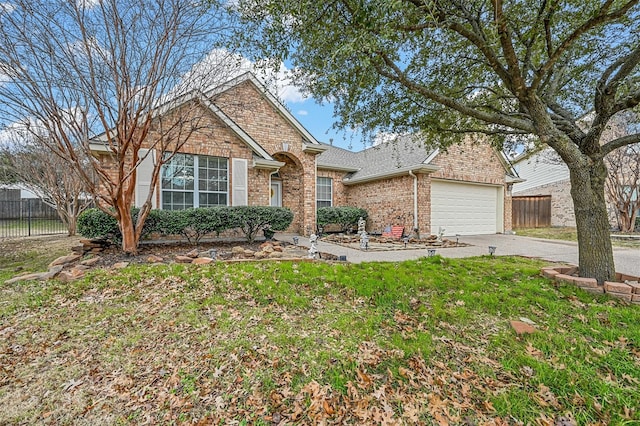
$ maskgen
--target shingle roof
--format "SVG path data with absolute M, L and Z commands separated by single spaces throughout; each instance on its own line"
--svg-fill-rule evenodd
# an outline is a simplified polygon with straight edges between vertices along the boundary
M 350 181 L 365 179 L 376 176 L 383 176 L 399 171 L 428 164 L 428 160 L 435 150 L 425 145 L 423 141 L 413 135 L 398 136 L 395 140 L 382 143 L 358 152 L 354 152 L 332 146 L 318 157 L 318 167 L 331 169 L 346 170 L 354 171 L 349 177 Z
M 361 168 L 359 161 L 358 153 L 331 145 L 325 144 L 328 149 L 324 152 L 317 156 L 317 163 L 318 167 L 325 168 L 349 171 L 355 171 Z

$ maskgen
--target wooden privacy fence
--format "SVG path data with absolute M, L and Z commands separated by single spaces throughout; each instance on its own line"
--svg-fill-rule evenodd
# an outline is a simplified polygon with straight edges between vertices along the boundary
M 512 197 L 512 226 L 514 229 L 523 228 L 538 228 L 551 226 L 551 195 L 544 195 L 542 196 L 522 196 Z

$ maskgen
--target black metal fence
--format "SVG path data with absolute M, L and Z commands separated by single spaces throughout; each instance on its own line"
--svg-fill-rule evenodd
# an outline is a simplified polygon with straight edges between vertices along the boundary
M 37 199 L 23 199 L 19 201 L 0 201 L 0 238 L 17 237 L 53 234 L 66 233 L 67 229 L 60 219 L 54 208 Z

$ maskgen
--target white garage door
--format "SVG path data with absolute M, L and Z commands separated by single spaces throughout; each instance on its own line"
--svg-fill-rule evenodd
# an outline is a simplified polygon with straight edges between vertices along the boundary
M 503 230 L 502 223 L 503 210 L 502 205 L 502 187 L 483 185 L 478 185 L 446 181 L 432 181 L 431 192 L 431 234 L 438 234 L 440 227 L 444 228 L 444 235 L 451 236 L 456 234 L 465 235 L 494 234 Z

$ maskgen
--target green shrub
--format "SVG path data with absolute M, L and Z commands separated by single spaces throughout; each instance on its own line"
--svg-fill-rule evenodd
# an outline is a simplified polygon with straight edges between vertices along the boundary
M 154 230 L 156 232 L 162 235 L 183 235 L 186 229 L 189 225 L 188 211 L 193 209 L 187 210 L 154 210 L 154 214 L 158 216 L 158 222 Z
M 275 231 L 281 231 L 286 229 L 291 223 L 293 219 L 293 214 L 288 208 L 260 206 L 239 206 L 237 207 L 231 207 L 231 222 L 236 224 L 241 230 L 249 242 L 253 242 L 259 231 L 267 229 Z
M 174 235 L 184 236 L 189 242 L 199 242 L 203 236 L 214 233 L 218 235 L 225 230 L 240 228 L 249 241 L 253 241 L 259 231 L 266 229 L 277 231 L 286 229 L 293 220 L 293 214 L 289 209 L 276 207 L 249 206 L 234 207 L 193 208 L 184 210 L 151 210 L 144 224 L 142 236 L 146 236 L 154 232 L 163 236 Z M 82 213 L 78 219 L 78 233 L 88 238 L 103 238 L 116 243 L 121 242 L 121 234 L 115 218 L 98 209 L 89 209 Z M 139 209 L 133 208 L 132 213 L 134 223 L 137 219 Z
M 121 240 L 121 234 L 117 222 L 115 218 L 96 208 L 92 208 L 86 210 L 79 215 L 77 222 L 77 230 L 79 234 L 87 238 L 103 238 L 111 241 L 116 242 Z
M 115 218 L 101 210 L 96 208 L 92 208 L 84 211 L 78 218 L 78 233 L 87 238 L 96 238 L 105 239 L 114 243 L 119 244 L 122 239 L 121 231 Z M 143 226 L 142 236 L 144 237 L 153 232 L 159 232 L 163 218 L 160 210 L 151 210 Z M 133 223 L 137 221 L 139 210 L 137 207 L 131 209 Z
M 367 211 L 361 208 L 345 206 L 340 207 L 324 207 L 317 210 L 317 224 L 324 226 L 328 224 L 339 224 L 344 232 L 350 227 L 357 225 L 359 218 L 367 219 L 368 215 Z
M 218 235 L 225 230 L 237 228 L 238 224 L 233 216 L 229 207 L 213 207 L 209 208 L 196 208 L 183 210 L 186 224 L 182 233 L 190 242 L 198 242 L 206 235 L 214 233 Z

